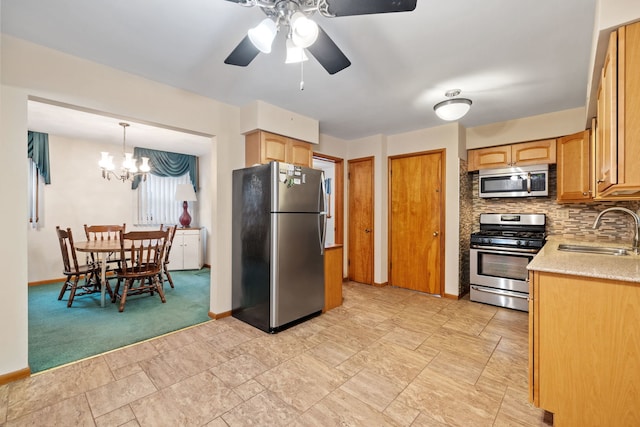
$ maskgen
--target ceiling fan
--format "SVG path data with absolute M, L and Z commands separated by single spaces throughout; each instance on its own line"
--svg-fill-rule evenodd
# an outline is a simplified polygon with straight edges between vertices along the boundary
M 328 35 L 309 17 L 317 12 L 326 17 L 334 17 L 410 11 L 415 9 L 418 0 L 227 0 L 246 7 L 258 6 L 268 16 L 259 25 L 249 30 L 248 33 L 225 60 L 226 64 L 241 66 L 247 66 L 260 52 L 267 53 L 271 52 L 271 44 L 280 28 L 287 27 L 287 62 L 299 62 L 307 59 L 304 53 L 305 48 L 324 67 L 329 74 L 335 74 L 351 65 L 350 61 Z M 290 52 L 297 52 L 297 59 L 289 59 Z

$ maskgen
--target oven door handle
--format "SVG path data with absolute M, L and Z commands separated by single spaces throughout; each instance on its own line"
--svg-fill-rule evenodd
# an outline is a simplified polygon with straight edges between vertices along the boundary
M 531 194 L 531 172 L 528 172 L 527 177 L 527 193 Z
M 526 299 L 528 300 L 529 295 L 523 295 L 511 292 L 503 291 L 492 290 L 471 285 L 473 286 L 470 287 L 477 291 L 486 293 L 499 295 L 502 296 L 508 296 L 522 299 Z
M 515 253 L 513 252 L 521 253 L 536 254 L 538 251 L 538 249 L 513 248 L 507 250 L 500 250 L 495 247 L 487 246 L 475 245 L 470 247 L 473 249 L 478 249 L 489 252 L 497 254 L 501 254 L 508 255 Z

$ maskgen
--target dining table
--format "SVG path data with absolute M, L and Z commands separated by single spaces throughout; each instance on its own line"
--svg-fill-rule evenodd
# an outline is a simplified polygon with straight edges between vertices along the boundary
M 105 307 L 106 279 L 106 266 L 107 264 L 106 259 L 110 253 L 119 253 L 121 249 L 120 240 L 114 239 L 107 240 L 92 240 L 81 242 L 75 242 L 75 249 L 79 252 L 96 253 L 101 270 L 100 272 L 101 286 L 101 307 Z

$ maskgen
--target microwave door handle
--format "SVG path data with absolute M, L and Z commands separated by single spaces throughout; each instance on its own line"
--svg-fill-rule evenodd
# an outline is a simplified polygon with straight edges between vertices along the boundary
M 527 193 L 531 193 L 531 172 L 528 172 L 527 175 Z

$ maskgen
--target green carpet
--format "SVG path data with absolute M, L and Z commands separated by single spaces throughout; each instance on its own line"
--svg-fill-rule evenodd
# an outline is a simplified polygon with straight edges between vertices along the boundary
M 59 302 L 57 299 L 62 283 L 29 287 L 28 298 L 29 365 L 32 373 L 38 372 L 134 343 L 209 320 L 210 269 L 206 268 L 200 270 L 171 272 L 176 289 L 165 283 L 166 304 L 162 303 L 158 295 L 151 296 L 148 294 L 128 297 L 124 312 L 118 312 L 118 304 L 112 304 L 107 296 L 105 307 L 100 307 L 100 293 L 75 297 L 72 308 L 67 308 L 69 291 Z M 114 286 L 116 281 L 111 278 L 110 283 Z

